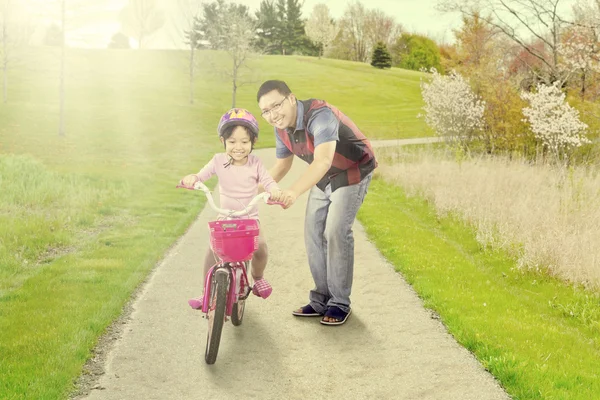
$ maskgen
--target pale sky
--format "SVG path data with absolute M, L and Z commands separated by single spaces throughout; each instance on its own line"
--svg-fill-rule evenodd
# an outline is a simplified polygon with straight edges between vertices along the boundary
M 361 3 L 368 9 L 380 9 L 390 16 L 394 17 L 395 21 L 403 25 L 404 29 L 412 33 L 417 33 L 426 34 L 437 41 L 452 42 L 454 39 L 451 29 L 459 27 L 462 20 L 458 14 L 441 14 L 434 9 L 438 0 L 361 0 Z M 321 3 L 325 4 L 329 7 L 331 15 L 336 19 L 342 16 L 347 7 L 351 2 L 347 0 L 304 0 L 303 15 L 307 19 L 315 5 Z M 251 9 L 257 10 L 262 0 L 245 0 L 243 3 L 250 6 Z
M 438 42 L 449 43 L 454 41 L 452 30 L 460 26 L 462 17 L 457 13 L 444 14 L 434 10 L 438 0 L 361 0 L 366 9 L 381 9 L 404 27 L 405 31 L 427 35 Z M 76 13 L 72 12 L 69 20 L 67 38 L 69 45 L 79 47 L 92 47 L 105 48 L 113 34 L 119 31 L 120 25 L 118 18 L 120 9 L 127 4 L 127 0 L 67 0 L 68 8 L 80 8 Z M 181 4 L 188 2 L 197 2 L 201 0 L 156 0 L 157 6 L 165 12 L 167 19 L 165 27 L 148 39 L 147 46 L 154 48 L 184 48 L 182 33 L 185 17 L 182 21 Z M 22 4 L 29 3 L 35 14 L 42 15 L 45 22 L 58 21 L 60 0 L 19 0 Z M 308 18 L 314 6 L 319 3 L 324 3 L 329 7 L 331 15 L 336 19 L 342 16 L 351 1 L 345 0 L 304 0 L 303 17 Z M 248 5 L 253 13 L 258 10 L 262 0 L 240 0 L 235 2 Z M 576 0 L 563 0 L 561 5 L 569 9 Z M 39 33 L 37 40 L 43 37 L 43 33 Z

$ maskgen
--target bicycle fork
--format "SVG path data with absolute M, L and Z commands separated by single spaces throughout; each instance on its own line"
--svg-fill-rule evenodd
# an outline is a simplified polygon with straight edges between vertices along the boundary
M 246 272 L 246 268 L 240 263 L 232 263 L 216 264 L 210 268 L 205 281 L 204 295 L 202 307 L 202 313 L 208 313 L 212 296 L 213 282 L 214 275 L 220 273 L 224 273 L 228 275 L 228 290 L 226 310 L 226 316 L 231 316 L 234 304 L 237 300 L 239 294 L 242 301 L 247 298 L 251 290 L 249 284 L 249 280 Z M 242 297 L 242 289 L 245 291 Z

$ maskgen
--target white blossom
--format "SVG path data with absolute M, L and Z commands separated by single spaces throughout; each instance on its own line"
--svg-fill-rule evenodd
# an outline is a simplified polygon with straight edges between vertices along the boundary
M 570 150 L 590 142 L 585 136 L 588 126 L 579 119 L 579 112 L 568 104 L 565 100 L 565 94 L 558 88 L 557 84 L 549 85 L 539 84 L 535 93 L 522 92 L 520 97 L 529 103 L 529 107 L 525 107 L 522 111 L 536 138 L 541 141 L 544 146 L 558 156 L 564 155 Z
M 473 93 L 467 81 L 459 74 L 453 71 L 445 77 L 432 68 L 433 77 L 430 83 L 421 82 L 422 95 L 425 102 L 424 110 L 426 123 L 435 130 L 438 135 L 451 139 L 459 140 L 463 139 L 468 140 L 482 130 L 484 124 L 483 116 L 486 103 Z
M 593 33 L 589 28 L 581 27 L 574 27 L 564 41 L 557 46 L 558 53 L 561 57 L 563 66 L 569 72 L 580 70 L 600 72 L 600 63 L 599 57 L 600 49 L 597 42 L 594 37 Z

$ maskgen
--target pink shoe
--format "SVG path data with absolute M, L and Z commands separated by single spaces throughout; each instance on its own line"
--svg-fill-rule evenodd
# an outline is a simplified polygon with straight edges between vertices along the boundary
M 252 289 L 253 294 L 264 299 L 268 298 L 271 294 L 272 292 L 272 288 L 268 281 L 266 279 L 262 278 L 256 281 L 255 281 L 254 285 Z
M 188 300 L 188 303 L 192 309 L 202 309 L 203 301 L 203 296 L 202 296 Z

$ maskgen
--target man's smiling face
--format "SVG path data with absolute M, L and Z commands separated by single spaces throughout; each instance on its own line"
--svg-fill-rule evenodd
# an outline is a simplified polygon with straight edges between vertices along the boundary
M 276 90 L 272 90 L 261 97 L 258 104 L 261 110 L 262 115 L 269 124 L 279 129 L 284 129 L 296 126 L 296 116 L 297 112 L 295 96 L 292 94 L 285 96 L 281 94 Z

